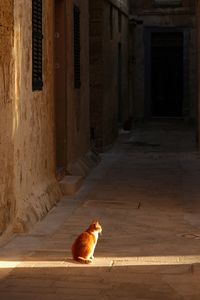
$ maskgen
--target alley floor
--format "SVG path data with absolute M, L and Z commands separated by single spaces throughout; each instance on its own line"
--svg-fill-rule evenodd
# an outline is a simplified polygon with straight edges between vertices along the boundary
M 34 228 L 31 233 L 14 237 L 10 242 L 0 249 L 0 300 L 7 300 L 56 300 L 72 300 L 85 299 L 108 300 L 114 299 L 131 300 L 200 300 L 200 158 L 195 149 L 195 135 L 193 130 L 187 125 L 181 122 L 152 121 L 147 124 L 140 124 L 130 133 L 122 132 L 116 144 L 108 151 L 102 155 L 102 161 L 91 173 L 85 181 L 80 191 L 74 197 L 64 197 L 57 207 L 53 209 L 45 219 Z M 82 265 L 73 261 L 71 257 L 70 247 L 75 238 L 86 228 L 93 219 L 98 219 L 103 228 L 103 233 L 99 239 L 95 253 L 94 263 L 90 265 Z

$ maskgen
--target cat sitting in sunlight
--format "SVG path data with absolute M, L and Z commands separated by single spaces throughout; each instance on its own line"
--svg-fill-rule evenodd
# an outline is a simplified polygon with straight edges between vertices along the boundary
M 80 234 L 74 242 L 72 246 L 72 253 L 73 259 L 82 263 L 88 264 L 93 262 L 94 258 L 94 254 L 95 248 L 97 244 L 99 234 L 103 233 L 102 232 L 102 228 L 98 221 L 93 221 L 86 231 Z

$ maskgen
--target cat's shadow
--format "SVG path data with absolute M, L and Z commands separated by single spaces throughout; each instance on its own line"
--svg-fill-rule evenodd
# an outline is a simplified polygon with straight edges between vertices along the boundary
M 78 261 L 75 261 L 74 259 L 66 257 L 64 261 L 66 263 L 68 263 L 81 266 L 88 266 L 92 264 L 93 263 L 85 264 Z
M 64 261 L 65 262 L 72 264 L 81 265 L 81 263 L 77 261 L 74 260 L 74 259 L 66 257 Z

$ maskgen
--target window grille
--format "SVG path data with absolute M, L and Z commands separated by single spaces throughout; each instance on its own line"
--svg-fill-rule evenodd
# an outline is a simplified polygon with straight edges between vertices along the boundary
M 42 30 L 42 0 L 32 0 L 32 87 L 33 91 L 40 90 L 42 90 L 43 85 L 42 76 L 42 41 L 43 37 Z
M 81 76 L 80 59 L 80 10 L 78 6 L 76 5 L 74 5 L 74 86 L 77 90 L 78 89 L 81 87 Z

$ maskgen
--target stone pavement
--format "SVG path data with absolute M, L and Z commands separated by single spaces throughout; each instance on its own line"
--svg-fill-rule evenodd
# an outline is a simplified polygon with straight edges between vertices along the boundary
M 0 249 L 0 300 L 7 300 L 56 300 L 100 299 L 105 300 L 117 299 L 128 300 L 200 300 L 200 159 L 194 148 L 194 134 L 192 130 L 180 122 L 153 122 L 136 127 L 134 131 L 128 134 L 122 133 L 118 141 L 111 150 L 102 155 L 102 161 L 86 180 L 80 191 L 74 197 L 64 197 L 55 209 L 29 234 L 16 236 L 6 245 Z M 103 228 L 103 234 L 100 238 L 95 253 L 95 262 L 91 265 L 83 265 L 73 262 L 71 258 L 70 247 L 76 236 L 86 228 L 92 219 L 98 219 Z

